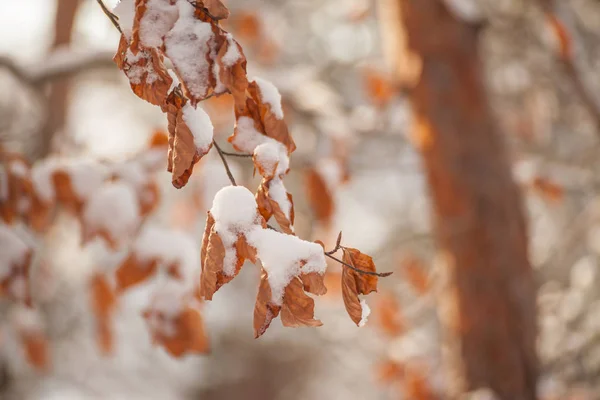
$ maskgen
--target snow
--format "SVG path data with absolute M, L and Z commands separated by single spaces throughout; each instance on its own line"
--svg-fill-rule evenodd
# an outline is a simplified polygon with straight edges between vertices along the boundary
M 234 145 L 241 151 L 249 153 L 254 153 L 255 148 L 261 144 L 267 142 L 269 138 L 256 130 L 253 118 L 242 116 L 237 119 L 235 129 L 235 135 L 233 138 L 232 144 Z
M 32 333 L 36 333 L 42 331 L 43 327 L 43 321 L 39 312 L 32 308 L 27 307 L 22 305 L 19 305 L 14 307 L 11 314 L 11 318 L 18 330 L 22 332 L 27 334 Z
M 254 80 L 258 85 L 260 89 L 261 99 L 263 103 L 269 104 L 271 110 L 277 119 L 282 120 L 284 116 L 282 107 L 281 102 L 281 96 L 277 88 L 269 81 L 261 78 L 255 77 Z
M 277 177 L 269 182 L 269 197 L 278 203 L 281 210 L 284 214 L 287 219 L 290 220 L 291 204 L 287 195 L 287 191 L 281 179 Z
M 135 0 L 121 0 L 115 7 L 112 12 L 117 16 L 119 20 L 119 24 L 127 40 L 130 40 L 132 35 L 134 18 L 135 16 Z
M 209 43 L 213 38 L 213 34 L 211 24 L 195 19 L 194 14 L 194 7 L 186 1 L 179 1 L 177 5 L 179 9 L 179 18 L 172 29 L 165 38 L 166 54 L 173 64 L 178 74 L 183 81 L 190 92 L 194 97 L 201 98 L 205 97 L 208 89 L 207 84 L 209 76 L 211 72 L 209 65 L 204 56 L 211 51 Z
M 11 229 L 6 225 L 0 225 L 0 279 L 4 279 L 10 275 L 14 266 L 17 266 L 23 263 L 30 249 L 24 241 Z
M 31 176 L 33 187 L 35 192 L 42 201 L 49 203 L 53 201 L 55 196 L 55 192 L 53 184 L 52 177 L 59 165 L 58 159 L 47 158 L 35 164 L 34 165 L 31 171 Z
M 13 175 L 18 177 L 20 178 L 24 178 L 28 176 L 29 170 L 28 166 L 21 160 L 12 160 L 9 165 L 10 171 Z
M 214 129 L 210 118 L 206 112 L 199 106 L 195 108 L 190 105 L 190 103 L 186 103 L 182 109 L 183 115 L 183 119 L 189 128 L 194 138 L 194 143 L 196 147 L 201 153 L 205 153 L 211 145 L 213 140 L 213 135 Z
M 181 283 L 171 280 L 165 282 L 165 284 L 157 289 L 152 297 L 149 309 L 152 312 L 146 320 L 151 330 L 158 333 L 168 336 L 172 336 L 176 334 L 176 328 L 173 323 L 173 319 L 177 317 L 182 311 L 185 304 L 184 299 L 186 292 L 185 287 Z
M 319 161 L 316 166 L 316 170 L 323 179 L 325 183 L 329 190 L 333 192 L 334 189 L 338 187 L 343 177 L 343 172 L 339 160 L 331 158 L 326 158 Z
M 258 217 L 257 206 L 254 196 L 247 188 L 239 186 L 227 186 L 219 191 L 215 196 L 212 207 L 210 211 L 215 221 L 215 230 L 219 235 L 226 250 L 223 265 L 223 272 L 227 275 L 232 277 L 235 273 L 235 268 L 237 260 L 237 253 L 235 245 L 239 235 L 246 235 L 255 226 Z
M 463 20 L 467 22 L 475 23 L 480 21 L 483 19 L 483 15 L 481 7 L 476 0 L 444 0 L 449 9 L 458 17 Z
M 362 327 L 367 323 L 371 310 L 367 303 L 366 304 L 366 300 L 362 299 L 360 303 L 362 311 L 361 318 L 358 325 L 360 327 Z
M 134 186 L 138 190 L 142 188 L 142 186 L 146 184 L 150 178 L 148 174 L 140 162 L 132 161 L 127 161 L 129 162 L 118 163 L 112 166 L 111 171 L 111 175 L 115 176 L 121 179 Z
M 241 53 L 240 52 L 237 44 L 230 33 L 226 34 L 227 43 L 228 47 L 226 52 L 221 59 L 224 66 L 228 67 L 232 67 L 236 63 L 238 62 L 241 57 Z
M 94 161 L 84 160 L 75 160 L 66 165 L 66 169 L 70 176 L 73 189 L 76 195 L 81 199 L 85 200 L 100 187 L 108 175 L 106 168 L 102 165 Z
M 200 270 L 200 266 L 198 254 L 200 250 L 194 239 L 189 234 L 179 231 L 166 229 L 151 225 L 147 225 L 140 233 L 133 245 L 133 251 L 141 261 L 147 261 L 158 258 L 167 266 L 177 264 L 184 275 L 184 278 L 193 276 L 193 274 Z
M 151 48 L 159 48 L 162 46 L 164 37 L 172 28 L 178 19 L 179 13 L 176 5 L 171 5 L 169 0 L 149 0 L 146 4 L 147 9 L 140 21 L 140 26 L 139 30 L 140 40 L 143 46 Z
M 105 231 L 117 243 L 121 243 L 133 235 L 140 222 L 139 207 L 136 194 L 133 188 L 124 182 L 109 182 L 103 186 L 91 197 L 84 210 L 83 219 L 90 231 Z
M 255 161 L 260 164 L 268 175 L 280 176 L 286 173 L 289 168 L 289 156 L 286 147 L 281 143 L 271 138 L 262 135 L 264 142 L 257 146 L 256 147 L 253 152 Z M 273 169 L 277 166 L 276 170 Z
M 260 226 L 256 226 L 245 235 L 249 244 L 257 249 L 257 257 L 261 260 L 263 268 L 268 272 L 268 278 L 272 293 L 272 301 L 278 305 L 282 304 L 285 287 L 290 283 L 293 278 L 301 273 L 309 273 L 314 272 L 324 274 L 326 267 L 326 262 L 322 247 L 318 244 L 302 240 L 295 236 L 286 234 L 269 229 L 264 229 Z M 301 267 L 301 261 L 307 262 Z

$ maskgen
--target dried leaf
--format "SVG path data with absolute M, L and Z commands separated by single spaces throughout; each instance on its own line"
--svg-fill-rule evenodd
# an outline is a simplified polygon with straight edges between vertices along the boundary
M 230 13 L 226 6 L 219 0 L 202 0 L 204 6 L 212 18 L 216 20 L 226 19 L 229 17 Z
M 423 261 L 415 256 L 408 256 L 403 259 L 401 263 L 401 269 L 408 282 L 411 286 L 418 294 L 423 295 L 429 292 L 430 286 L 429 278 Z
M 334 212 L 334 203 L 333 198 L 325 182 L 317 170 L 313 168 L 309 168 L 306 173 L 306 185 L 308 200 L 315 217 L 319 222 L 328 223 L 330 222 Z
M 375 307 L 374 312 L 378 326 L 385 334 L 391 337 L 396 337 L 403 333 L 406 329 L 401 312 L 401 310 L 397 300 L 391 293 L 386 293 L 378 296 L 378 300 Z
M 272 303 L 272 294 L 268 279 L 268 273 L 263 269 L 261 269 L 261 278 L 258 292 L 254 312 L 254 330 L 255 338 L 257 338 L 264 334 L 267 329 L 270 325 L 271 321 L 278 316 L 281 309 L 281 307 Z
M 282 324 L 286 327 L 297 327 L 308 326 L 313 327 L 322 326 L 322 321 L 314 319 L 314 300 L 304 292 L 302 280 L 295 278 L 285 287 L 283 302 L 281 309 L 281 316 Z
M 44 371 L 48 370 L 50 363 L 49 346 L 48 341 L 44 334 L 40 332 L 21 332 L 21 340 L 23 344 L 26 358 L 29 364 L 39 370 Z
M 532 185 L 533 189 L 546 199 L 555 202 L 560 202 L 564 197 L 564 189 L 559 185 L 545 178 L 537 177 L 533 180 Z
M 404 366 L 398 363 L 391 360 L 387 360 L 379 365 L 377 369 L 377 373 L 378 381 L 384 384 L 390 384 L 403 378 L 404 374 Z
M 225 248 L 220 237 L 213 226 L 210 232 L 203 262 L 200 286 L 200 297 L 206 300 L 212 300 L 213 294 L 225 283 L 224 281 L 223 266 L 225 254 Z
M 224 41 L 218 52 L 216 61 L 219 67 L 219 79 L 224 87 L 232 94 L 234 100 L 236 116 L 246 112 L 246 91 L 249 85 L 246 70 L 247 61 L 242 48 L 234 39 L 228 37 Z M 230 49 L 230 46 L 236 46 L 239 54 L 239 59 L 234 62 L 233 65 L 223 61 L 223 59 Z
M 390 103 L 398 94 L 398 88 L 390 77 L 384 75 L 372 69 L 364 70 L 364 84 L 367 95 L 373 104 L 379 107 L 382 107 Z
M 101 350 L 105 353 L 110 353 L 113 348 L 113 339 L 111 319 L 117 304 L 116 295 L 114 290 L 103 275 L 97 275 L 92 278 L 91 285 L 91 298 L 92 310 L 96 318 L 98 342 Z
M 572 40 L 570 35 L 566 27 L 556 16 L 551 14 L 547 14 L 546 18 L 549 26 L 556 38 L 558 45 L 558 52 L 560 56 L 563 60 L 571 60 L 573 51 L 572 46 Z
M 300 277 L 305 291 L 317 295 L 323 295 L 327 293 L 327 289 L 324 282 L 324 274 L 320 274 L 315 272 L 313 272 L 306 274 L 301 274 Z
M 142 262 L 138 259 L 134 253 L 131 253 L 121 264 L 117 269 L 115 273 L 116 283 L 116 290 L 120 292 L 147 280 L 156 273 L 158 264 L 157 260 L 154 260 Z
M 199 311 L 195 307 L 188 306 L 174 318 L 171 318 L 158 312 L 150 310 L 145 311 L 143 315 L 147 321 L 153 318 L 159 319 L 163 323 L 171 324 L 172 328 L 169 333 L 154 329 L 150 329 L 154 341 L 164 347 L 166 351 L 175 357 L 180 357 L 188 353 L 203 354 L 209 352 L 209 345 L 208 338 L 204 329 L 203 320 Z
M 360 325 L 363 313 L 362 306 L 358 294 L 367 294 L 377 290 L 377 276 L 361 274 L 343 265 L 342 278 L 342 294 L 346 310 L 353 321 L 358 325 Z M 351 248 L 344 248 L 344 252 L 343 261 L 348 264 L 365 271 L 375 272 L 375 267 L 372 258 L 362 253 L 358 250 Z

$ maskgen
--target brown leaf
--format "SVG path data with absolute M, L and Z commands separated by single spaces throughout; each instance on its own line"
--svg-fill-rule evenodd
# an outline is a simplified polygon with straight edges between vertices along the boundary
M 404 374 L 404 366 L 396 362 L 388 360 L 379 365 L 377 369 L 377 375 L 378 381 L 384 384 L 390 384 L 403 378 Z
M 254 330 L 255 338 L 257 338 L 264 334 L 267 329 L 270 325 L 271 321 L 278 316 L 281 309 L 281 307 L 272 303 L 272 292 L 268 280 L 268 273 L 263 269 L 261 269 L 261 278 L 258 292 L 254 310 Z
M 206 300 L 212 300 L 213 294 L 221 287 L 224 282 L 223 271 L 223 265 L 225 254 L 225 248 L 220 237 L 213 226 L 210 232 L 202 269 L 200 285 L 200 297 Z
M 193 166 L 197 163 L 204 154 L 199 154 L 194 142 L 194 138 L 189 128 L 183 119 L 183 110 L 178 110 L 175 133 L 173 141 L 173 157 L 172 161 L 173 169 L 173 177 L 172 181 L 174 186 L 178 188 L 185 186 L 193 170 Z
M 44 334 L 40 332 L 21 332 L 21 340 L 25 350 L 25 355 L 28 363 L 37 369 L 43 371 L 48 370 L 50 365 L 49 348 L 48 341 Z
M 561 201 L 564 197 L 564 189 L 559 185 L 545 178 L 540 177 L 536 177 L 531 184 L 534 190 L 546 199 L 555 202 Z
M 322 326 L 322 321 L 314 319 L 314 300 L 304 292 L 302 280 L 295 278 L 285 287 L 283 302 L 281 309 L 281 316 L 282 324 L 286 327 L 295 327 L 308 326 L 313 327 Z
M 325 182 L 319 173 L 313 168 L 309 168 L 306 173 L 306 185 L 308 200 L 314 215 L 317 220 L 324 223 L 330 223 L 334 210 L 334 203 L 333 198 Z
M 110 353 L 113 348 L 113 337 L 111 320 L 116 306 L 116 296 L 115 292 L 107 280 L 105 276 L 98 274 L 92 278 L 91 285 L 91 296 L 92 310 L 96 318 L 97 337 L 100 349 L 105 353 Z
M 193 307 L 188 306 L 179 313 L 175 318 L 171 318 L 158 312 L 150 310 L 145 311 L 143 315 L 148 320 L 152 318 L 157 318 L 163 323 L 171 324 L 174 331 L 166 333 L 158 330 L 150 330 L 154 341 L 164 347 L 166 351 L 175 357 L 180 357 L 187 353 L 202 354 L 209 352 L 209 345 L 208 338 L 205 331 L 202 317 L 199 311 Z
M 417 293 L 421 295 L 427 294 L 430 288 L 430 283 L 425 266 L 422 260 L 412 255 L 404 258 L 401 263 L 401 269 L 408 282 Z
M 287 198 L 291 205 L 290 212 L 290 219 L 287 218 L 279 205 L 273 198 L 269 196 L 269 183 L 272 181 L 263 181 L 259 187 L 256 194 L 256 199 L 259 212 L 266 222 L 273 216 L 285 234 L 294 234 L 293 228 L 294 214 L 293 197 L 287 192 Z
M 229 17 L 230 13 L 226 6 L 219 0 L 201 0 L 204 4 L 204 8 L 206 8 L 211 17 L 217 20 L 226 19 Z
M 327 289 L 324 282 L 324 274 L 320 274 L 315 272 L 312 272 L 307 274 L 305 273 L 301 274 L 300 277 L 305 291 L 317 295 L 323 295 L 327 293 Z
M 346 310 L 353 321 L 359 326 L 362 319 L 362 306 L 358 294 L 367 294 L 377 290 L 377 276 L 361 274 L 343 265 L 342 278 L 342 294 Z M 343 261 L 348 264 L 365 271 L 375 272 L 375 267 L 372 258 L 362 253 L 358 250 L 351 248 L 344 248 L 344 252 Z
M 548 23 L 557 40 L 559 48 L 559 54 L 562 59 L 567 61 L 572 59 L 572 55 L 573 51 L 572 46 L 572 40 L 570 35 L 564 24 L 554 15 L 550 14 L 546 14 L 547 23 Z
M 289 153 L 291 153 L 297 148 L 292 137 L 288 130 L 287 125 L 283 119 L 278 119 L 271 109 L 270 105 L 262 102 L 262 94 L 259 85 L 253 81 L 248 85 L 248 91 L 253 99 L 259 107 L 259 112 L 260 120 L 264 128 L 265 135 L 274 139 L 285 145 Z
M 117 269 L 115 273 L 116 281 L 116 290 L 119 292 L 123 291 L 146 280 L 156 273 L 158 264 L 158 260 L 154 260 L 142 262 L 138 259 L 134 253 L 131 253 L 121 264 Z
M 390 103 L 398 94 L 398 88 L 390 77 L 371 69 L 364 71 L 364 84 L 367 95 L 373 104 L 379 107 L 382 107 Z
M 245 237 L 246 236 L 241 235 L 238 239 L 236 243 L 236 249 L 238 260 L 238 264 L 241 268 L 241 266 L 246 259 L 250 260 L 253 264 L 257 262 L 257 251 L 253 246 L 249 245 Z
M 247 62 L 242 47 L 234 39 L 227 37 L 219 49 L 216 61 L 219 66 L 219 78 L 224 87 L 232 94 L 234 100 L 236 115 L 246 113 L 246 91 L 248 87 L 248 79 L 246 73 L 246 68 Z M 232 65 L 223 61 L 223 57 L 227 54 L 230 46 L 236 46 L 237 50 L 240 55 L 239 59 Z
M 406 329 L 401 312 L 401 310 L 397 300 L 391 293 L 386 293 L 378 296 L 378 300 L 373 311 L 378 327 L 387 335 L 391 337 L 396 337 L 403 333 Z

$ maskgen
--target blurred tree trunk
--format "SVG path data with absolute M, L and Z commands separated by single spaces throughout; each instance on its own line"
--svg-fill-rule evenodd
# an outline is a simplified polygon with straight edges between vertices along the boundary
M 504 142 L 491 113 L 485 89 L 478 49 L 479 28 L 452 15 L 442 0 L 388 0 L 396 17 L 396 24 L 405 30 L 404 43 L 406 48 L 398 52 L 399 62 L 419 57 L 418 70 L 412 69 L 412 83 L 405 74 L 401 77 L 409 92 L 414 114 L 413 141 L 421 153 L 429 185 L 437 240 L 440 248 L 439 264 L 441 279 L 439 312 L 446 342 L 444 348 L 447 365 L 451 399 L 462 393 L 480 388 L 490 388 L 503 400 L 534 400 L 536 396 L 537 362 L 535 349 L 536 329 L 535 288 L 527 251 L 527 234 L 519 190 L 513 180 Z M 404 73 L 406 69 L 398 64 L 397 69 Z
M 70 83 L 68 79 L 62 79 L 51 84 L 49 96 L 48 119 L 40 141 L 39 149 L 36 153 L 37 158 L 45 157 L 51 150 L 51 146 L 54 135 L 64 127 L 66 120 L 68 108 L 69 92 Z M 55 35 L 52 47 L 52 51 L 63 46 L 68 46 L 71 42 L 72 32 L 80 0 L 58 0 L 55 22 Z

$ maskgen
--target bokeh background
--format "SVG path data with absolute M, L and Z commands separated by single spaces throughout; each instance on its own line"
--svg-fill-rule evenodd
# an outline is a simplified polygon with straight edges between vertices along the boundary
M 394 80 L 394 31 L 389 10 L 392 0 L 227 0 L 232 16 L 224 25 L 245 48 L 249 75 L 270 79 L 281 91 L 286 119 L 297 144 L 286 185 L 294 196 L 298 236 L 331 244 L 342 230 L 345 244 L 372 255 L 379 270 L 396 272 L 380 282 L 380 293 L 369 300 L 373 313 L 366 326 L 358 329 L 346 315 L 338 286 L 340 265 L 329 265 L 329 295 L 317 300 L 316 313 L 325 325 L 317 329 L 283 329 L 277 320 L 264 336 L 254 341 L 251 321 L 259 272 L 249 264 L 202 309 L 212 349 L 210 354 L 176 359 L 152 344 L 140 312 L 149 300 L 153 281 L 133 290 L 121 299 L 115 320 L 116 350 L 112 356 L 101 355 L 96 342 L 87 294 L 89 277 L 108 262 L 106 252 L 96 243 L 80 246 L 77 221 L 62 215 L 38 244 L 49 275 L 37 279 L 35 294 L 51 355 L 50 367 L 43 372 L 29 365 L 10 326 L 20 317 L 12 304 L 0 303 L 0 399 L 412 399 L 419 390 L 444 399 L 445 376 L 441 366 L 442 343 L 436 315 L 434 246 L 429 219 L 427 190 L 418 155 L 410 140 L 411 109 L 400 84 Z M 560 5 L 575 41 L 574 72 L 558 60 L 559 45 L 536 2 L 525 0 L 448 0 L 457 18 L 473 18 L 473 6 L 482 22 L 481 57 L 493 112 L 509 145 L 515 178 L 523 190 L 529 225 L 530 252 L 538 290 L 538 348 L 541 365 L 540 397 L 546 399 L 600 399 L 600 311 L 598 258 L 600 254 L 600 114 L 597 99 L 600 88 L 600 2 L 593 0 L 569 0 Z M 56 155 L 118 162 L 146 150 L 153 133 L 167 130 L 163 113 L 133 95 L 126 78 L 111 61 L 120 37 L 95 0 L 5 0 L 0 2 L 0 138 L 3 147 L 23 153 L 32 163 Z M 211 153 L 197 166 L 188 186 L 175 190 L 166 171 L 155 174 L 163 199 L 148 223 L 186 235 L 199 254 L 205 215 L 217 190 L 229 183 L 218 157 Z M 205 108 L 213 120 L 216 140 L 226 146 L 234 120 L 231 100 L 225 97 L 207 100 Z M 310 176 L 316 173 L 324 178 L 335 208 L 326 225 L 311 199 Z M 255 189 L 251 160 L 230 160 L 237 181 Z M 105 0 L 111 8 L 118 1 Z M 200 259 L 188 261 L 195 268 Z

